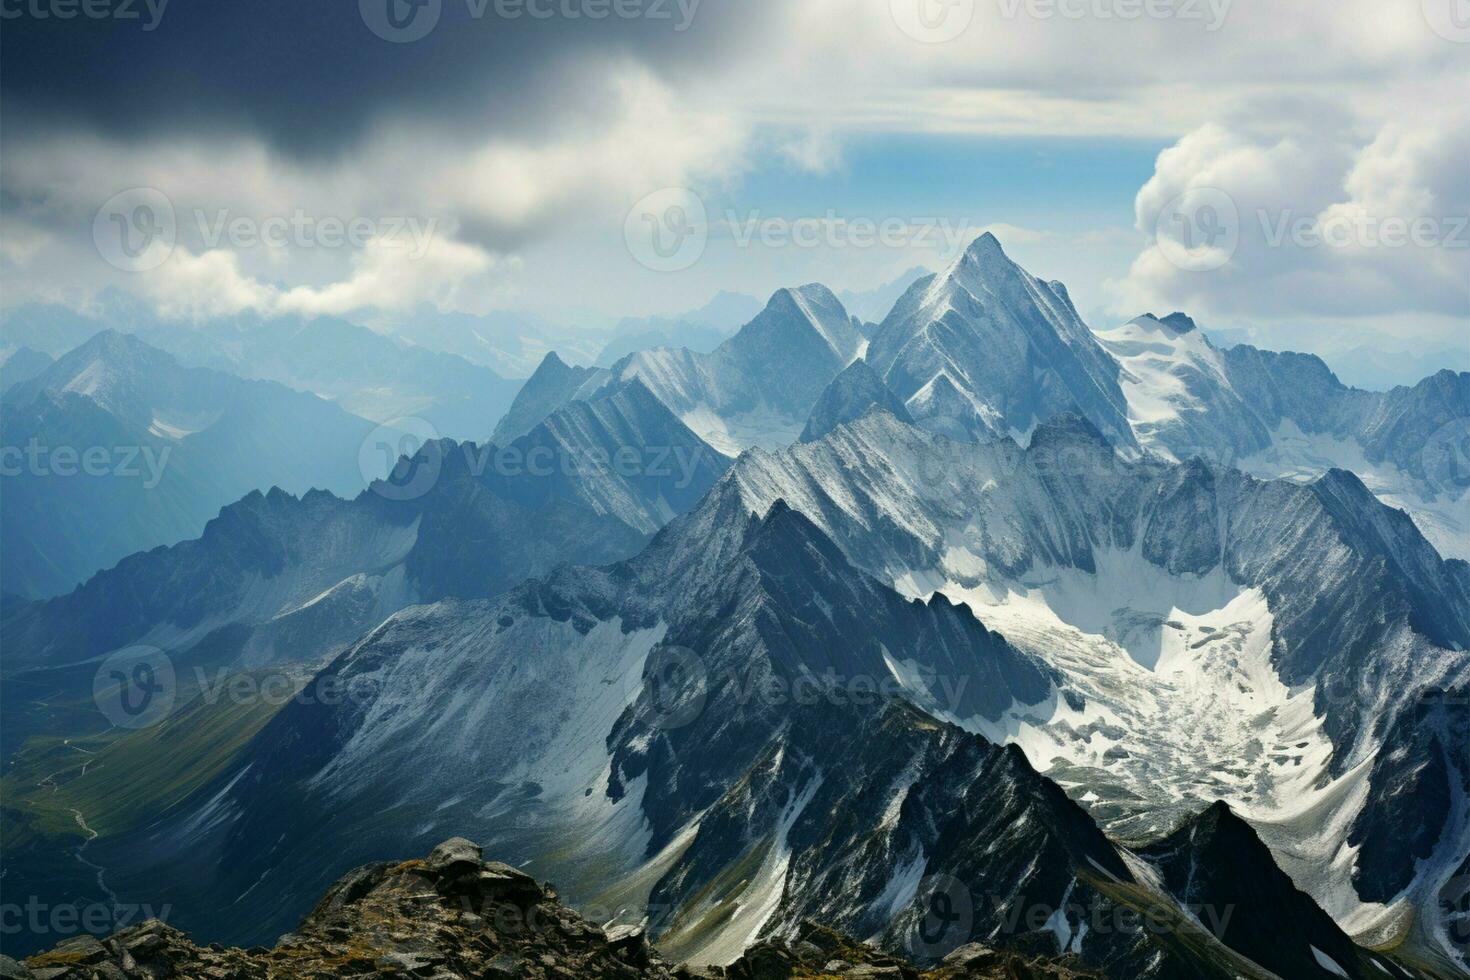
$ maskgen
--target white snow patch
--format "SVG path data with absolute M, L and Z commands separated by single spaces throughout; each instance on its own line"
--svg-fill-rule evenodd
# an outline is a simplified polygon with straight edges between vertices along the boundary
M 1311 951 L 1318 964 L 1325 970 L 1337 976 L 1345 978 L 1349 977 L 1348 973 L 1333 959 L 1314 946 L 1310 946 Z
M 727 965 L 735 961 L 759 936 L 761 931 L 780 905 L 792 856 L 787 839 L 790 830 L 822 784 L 824 778 L 819 775 L 810 781 L 802 791 L 792 796 L 778 821 L 759 869 L 740 894 L 736 909 L 708 942 L 703 945 L 691 962 L 701 965 Z

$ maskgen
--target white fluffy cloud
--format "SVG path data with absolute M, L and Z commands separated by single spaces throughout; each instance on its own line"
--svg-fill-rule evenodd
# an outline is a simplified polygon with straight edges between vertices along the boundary
M 1456 107 L 1400 115 L 1365 132 L 1334 119 L 1274 117 L 1266 129 L 1248 120 L 1206 124 L 1189 133 L 1159 156 L 1154 174 L 1136 196 L 1136 229 L 1149 239 L 1124 279 L 1114 285 L 1120 312 L 1176 305 L 1206 315 L 1279 318 L 1293 316 L 1357 317 L 1396 314 L 1470 315 L 1470 192 L 1470 111 Z M 1210 254 L 1202 248 L 1210 224 L 1221 248 Z M 1185 236 L 1192 233 L 1197 252 L 1187 253 Z
M 166 315 L 205 316 L 248 309 L 335 313 L 370 307 L 387 310 L 409 308 L 423 300 L 474 307 L 505 292 L 501 278 L 517 268 L 516 247 L 522 241 L 554 235 L 561 224 L 588 211 L 621 215 L 633 201 L 659 186 L 728 179 L 742 167 L 745 135 L 738 122 L 715 113 L 696 112 L 649 72 L 626 61 L 611 67 L 605 83 L 614 109 L 589 124 L 519 140 L 392 127 L 341 159 L 310 164 L 278 155 L 253 138 L 213 137 L 135 144 L 88 134 L 56 134 L 40 140 L 7 143 L 3 151 L 5 189 L 23 203 L 2 254 L 13 283 L 36 298 L 55 298 L 60 280 L 121 284 L 154 300 Z M 128 188 L 157 188 L 171 203 L 178 247 L 158 268 L 120 277 L 75 239 L 112 195 Z M 26 242 L 61 237 L 49 262 Z M 391 247 L 390 228 L 408 247 Z

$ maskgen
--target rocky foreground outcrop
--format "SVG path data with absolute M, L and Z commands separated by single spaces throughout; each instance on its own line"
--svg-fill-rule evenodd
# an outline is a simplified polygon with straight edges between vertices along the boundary
M 794 937 L 761 942 L 730 967 L 695 967 L 667 965 L 637 928 L 597 926 L 561 904 L 553 888 L 508 865 L 483 860 L 479 846 L 457 837 L 437 846 L 426 859 L 364 865 L 338 880 L 294 933 L 286 934 L 272 949 L 197 945 L 179 931 L 155 919 L 103 938 L 77 936 L 20 963 L 0 955 L 0 980 L 136 980 L 173 977 L 206 980 L 256 980 L 262 978 L 414 977 L 429 980 L 780 980 L 807 977 L 912 980 L 1079 980 L 1095 976 L 1059 963 L 1035 961 L 973 945 L 962 947 L 929 972 L 814 924 L 803 923 Z

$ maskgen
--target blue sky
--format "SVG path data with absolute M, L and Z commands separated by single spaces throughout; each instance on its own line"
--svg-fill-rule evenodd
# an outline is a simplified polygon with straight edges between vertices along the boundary
M 1133 195 L 1152 174 L 1155 158 L 1169 143 L 1158 139 L 1034 138 L 921 134 L 861 134 L 845 142 L 839 166 L 832 173 L 816 174 L 777 164 L 754 173 L 744 181 L 736 196 L 741 204 L 794 214 L 809 213 L 814 202 L 830 202 L 830 206 L 860 213 L 963 214 L 1015 225 L 1078 233 L 1102 227 L 1131 227 L 1133 220 Z

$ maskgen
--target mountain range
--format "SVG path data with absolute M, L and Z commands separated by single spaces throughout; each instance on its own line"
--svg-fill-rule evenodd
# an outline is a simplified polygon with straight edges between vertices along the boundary
M 1089 330 L 1062 285 L 1026 273 L 986 234 L 941 272 L 912 279 L 880 320 L 856 315 L 820 284 L 780 290 L 746 324 L 711 349 L 631 349 L 605 367 L 546 353 L 484 443 L 436 439 L 412 450 L 362 494 L 256 492 L 225 508 L 196 539 L 132 556 L 64 597 L 4 603 L 7 879 L 53 897 L 170 895 L 181 925 L 210 940 L 259 945 L 292 928 L 322 890 L 354 867 L 468 835 L 617 928 L 638 924 L 670 959 L 751 971 L 755 949 L 797 949 L 817 922 L 925 967 L 979 943 L 1112 978 L 1455 977 L 1470 969 L 1464 926 L 1470 905 L 1470 565 L 1465 564 L 1470 375 L 1444 371 L 1388 393 L 1347 388 L 1314 356 L 1217 346 L 1182 312 Z M 158 727 L 119 732 L 85 716 L 98 661 L 134 644 L 167 651 L 179 705 Z M 101 384 L 73 367 L 70 397 L 183 430 L 145 385 Z M 289 680 L 289 698 L 212 698 L 200 669 Z M 12 385 L 4 398 L 36 399 L 69 356 Z
M 114 297 L 93 315 L 66 314 L 67 329 L 49 332 L 45 327 L 62 315 L 55 306 L 31 306 L 9 311 L 0 324 L 0 337 L 8 348 L 27 349 L 26 345 L 42 345 L 56 357 L 82 342 L 69 343 L 80 333 L 89 337 L 108 328 L 130 334 L 174 356 L 183 366 L 207 368 L 249 379 L 272 381 L 335 402 L 348 412 L 384 425 L 408 418 L 425 420 L 441 438 L 483 441 L 510 403 L 521 383 L 457 355 L 427 348 L 337 317 L 266 316 L 252 313 L 194 321 L 166 320 L 124 297 Z
M 866 342 L 860 327 L 828 288 L 815 284 L 777 291 L 757 316 L 707 355 L 685 348 L 657 348 L 629 354 L 607 369 L 570 370 L 551 354 L 518 394 L 503 424 L 522 428 L 555 407 L 636 378 L 706 442 L 731 456 L 754 444 L 775 448 L 795 441 L 821 391 L 864 350 Z
M 390 842 L 433 840 L 447 826 L 465 826 L 518 866 L 559 881 L 572 902 L 643 921 L 666 954 L 695 963 L 731 963 L 760 935 L 790 935 L 811 918 L 931 963 L 970 941 L 1027 951 L 1071 952 L 1091 967 L 1125 977 L 1294 976 L 1292 965 L 1316 961 L 1361 978 L 1393 962 L 1362 951 L 1281 872 L 1249 826 L 1213 811 L 1158 841 L 1159 864 L 1114 842 L 1016 747 L 1003 748 L 936 715 L 992 719 L 1050 702 L 1056 674 L 943 596 L 911 601 L 855 569 L 814 523 L 781 502 L 761 516 L 735 509 L 723 494 L 669 525 L 640 556 L 608 568 L 566 568 L 490 601 L 446 602 L 400 614 L 342 655 L 263 728 L 236 760 L 161 819 L 92 851 L 121 895 L 146 886 L 176 895 L 185 927 L 243 944 L 282 930 L 318 889 Z M 1247 900 L 1260 920 L 1296 923 L 1288 943 L 1266 943 L 1251 927 L 1231 931 L 1228 919 Z M 1171 882 L 1180 835 L 1207 861 L 1207 872 Z M 262 914 L 245 923 L 232 911 L 245 893 Z M 939 907 L 959 924 L 928 930 L 921 923 Z M 1166 919 L 1156 931 L 1128 925 L 1145 911 Z M 344 702 L 322 697 L 328 685 L 359 692 Z M 1207 837 L 1227 833 L 1251 847 L 1207 844 Z

